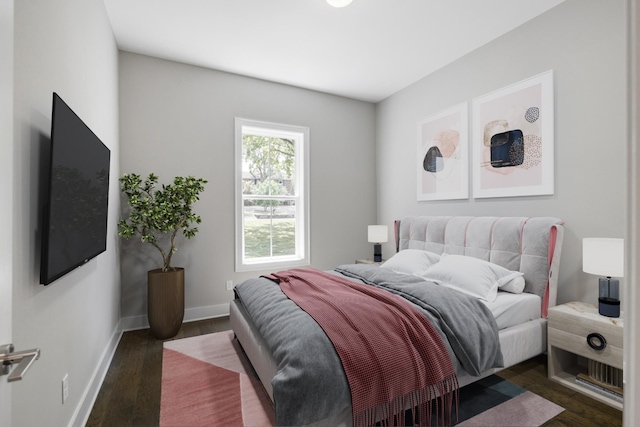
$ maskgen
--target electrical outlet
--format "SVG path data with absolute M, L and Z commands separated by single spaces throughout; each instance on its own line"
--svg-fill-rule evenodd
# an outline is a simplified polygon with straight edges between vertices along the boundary
M 65 375 L 62 380 L 62 403 L 64 404 L 68 397 L 69 393 L 69 389 L 68 374 L 65 374 Z
M 233 290 L 233 281 L 231 280 L 227 280 L 226 283 L 226 290 L 230 291 Z

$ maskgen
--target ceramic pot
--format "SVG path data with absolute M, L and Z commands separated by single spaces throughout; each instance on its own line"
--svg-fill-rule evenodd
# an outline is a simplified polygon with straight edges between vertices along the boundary
M 159 339 L 166 339 L 174 337 L 178 332 L 182 324 L 184 316 L 184 268 L 176 268 L 176 269 L 163 272 L 162 269 L 156 269 L 148 272 L 148 319 L 152 334 Z

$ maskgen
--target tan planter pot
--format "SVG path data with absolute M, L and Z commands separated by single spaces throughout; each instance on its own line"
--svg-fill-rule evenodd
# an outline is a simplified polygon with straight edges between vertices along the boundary
M 176 270 L 163 272 L 162 269 L 156 269 L 148 272 L 148 319 L 152 334 L 159 339 L 165 339 L 174 337 L 178 332 L 182 324 L 184 316 L 184 268 L 177 268 Z

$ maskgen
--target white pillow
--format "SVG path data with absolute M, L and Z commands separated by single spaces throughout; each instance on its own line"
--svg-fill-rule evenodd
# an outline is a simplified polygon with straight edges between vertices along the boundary
M 472 257 L 457 255 L 442 254 L 438 263 L 425 270 L 414 274 L 425 279 L 487 301 L 492 302 L 496 299 L 499 286 L 507 284 L 515 278 L 523 275 L 523 273 L 511 271 L 490 262 Z
M 523 292 L 525 285 L 525 280 L 523 276 L 524 275 L 520 275 L 515 277 L 506 283 L 498 287 L 502 291 L 518 294 Z
M 383 263 L 379 268 L 386 268 L 399 273 L 410 274 L 428 269 L 433 264 L 438 262 L 441 257 L 437 254 L 423 250 L 413 249 L 405 249 L 395 254 L 388 260 Z

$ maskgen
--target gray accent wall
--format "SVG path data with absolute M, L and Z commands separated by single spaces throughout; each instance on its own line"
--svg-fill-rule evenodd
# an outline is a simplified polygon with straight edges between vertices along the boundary
M 627 131 L 628 127 L 627 36 L 626 1 L 568 0 L 551 10 L 380 102 L 376 114 L 378 216 L 379 222 L 389 224 L 405 215 L 463 215 L 556 216 L 567 222 L 559 280 L 558 303 L 576 300 L 597 303 L 597 277 L 582 272 L 581 239 L 585 237 L 625 237 L 627 178 Z M 553 69 L 555 90 L 555 193 L 551 196 L 541 196 L 416 202 L 417 123 L 440 111 L 465 101 L 470 102 L 469 123 L 471 133 L 472 113 L 471 102 L 474 98 L 547 71 Z M 389 243 L 384 250 L 392 250 Z
M 237 282 L 266 272 L 238 273 L 234 271 L 235 229 L 234 186 L 234 117 L 308 127 L 310 131 L 310 212 L 311 266 L 326 269 L 372 255 L 373 248 L 367 241 L 367 225 L 376 223 L 375 108 L 374 104 L 131 53 L 120 52 L 120 102 L 121 172 L 146 176 L 152 171 L 166 184 L 178 175 L 193 175 L 210 181 L 193 210 L 203 218 L 197 235 L 191 240 L 181 239 L 171 264 L 186 268 L 186 320 L 227 314 L 233 292 L 225 290 L 226 279 Z M 161 256 L 155 248 L 132 239 L 123 240 L 120 251 L 122 279 L 122 313 L 124 328 L 143 327 L 146 321 L 146 271 L 161 266 Z

